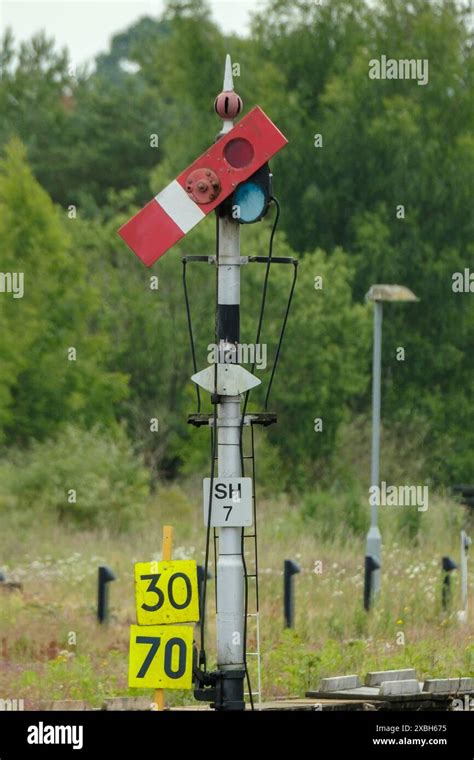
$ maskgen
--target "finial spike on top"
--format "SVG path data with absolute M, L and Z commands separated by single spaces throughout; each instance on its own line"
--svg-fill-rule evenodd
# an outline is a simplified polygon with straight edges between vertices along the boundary
M 231 57 L 229 53 L 226 56 L 224 77 L 223 86 L 223 91 L 227 92 L 235 90 L 234 89 Z
M 224 77 L 223 86 L 223 90 L 216 98 L 214 104 L 214 108 L 216 112 L 222 119 L 223 123 L 220 135 L 224 134 L 231 130 L 233 126 L 233 120 L 242 110 L 243 106 L 242 99 L 234 90 L 232 67 L 231 57 L 228 53 L 226 56 Z

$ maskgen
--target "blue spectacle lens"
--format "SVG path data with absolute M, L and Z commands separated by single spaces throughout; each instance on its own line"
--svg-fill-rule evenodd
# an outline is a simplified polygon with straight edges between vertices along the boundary
M 252 181 L 248 181 L 241 184 L 236 190 L 234 194 L 233 204 L 238 207 L 239 211 L 238 220 L 242 223 L 251 223 L 259 220 L 264 213 L 267 203 L 266 195 L 261 185 Z

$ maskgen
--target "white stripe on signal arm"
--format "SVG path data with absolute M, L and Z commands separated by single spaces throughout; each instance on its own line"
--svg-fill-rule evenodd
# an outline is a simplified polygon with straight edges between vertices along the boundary
M 205 217 L 204 213 L 194 201 L 190 198 L 186 192 L 178 182 L 174 180 L 157 195 L 155 197 L 156 201 L 171 218 L 180 229 L 185 233 L 189 231 Z

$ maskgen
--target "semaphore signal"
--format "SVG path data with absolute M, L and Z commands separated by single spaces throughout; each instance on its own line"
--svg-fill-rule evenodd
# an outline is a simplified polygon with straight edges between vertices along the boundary
M 270 264 L 294 264 L 294 277 L 266 396 L 267 402 L 279 356 L 296 279 L 297 263 L 295 259 L 272 257 L 273 238 L 279 215 L 279 206 L 272 193 L 272 178 L 268 160 L 287 144 L 286 138 L 257 105 L 235 125 L 233 120 L 243 109 L 242 99 L 234 92 L 231 59 L 226 57 L 223 91 L 215 98 L 214 109 L 224 122 L 215 143 L 180 174 L 119 230 L 121 237 L 146 265 L 150 266 L 212 211 L 217 211 L 218 227 L 215 256 L 184 256 L 183 277 L 194 367 L 193 381 L 196 385 L 200 409 L 199 388 L 209 393 L 214 413 L 191 415 L 190 423 L 209 426 L 212 438 L 211 475 L 203 482 L 204 522 L 206 529 L 206 557 L 203 580 L 200 648 L 195 650 L 193 673 L 196 699 L 210 702 L 218 710 L 245 710 L 244 680 L 248 680 L 251 705 L 253 700 L 247 665 L 248 580 L 252 577 L 258 582 L 255 479 L 244 476 L 243 427 L 276 422 L 276 415 L 265 413 L 246 415 L 248 392 L 262 382 L 254 375 L 255 361 L 250 372 L 240 365 L 240 273 L 242 264 L 265 263 L 266 268 L 256 346 L 260 340 Z M 197 371 L 185 273 L 186 261 L 207 261 L 217 266 L 216 349 L 215 362 Z M 208 673 L 205 646 L 205 602 L 211 528 L 218 531 L 216 543 L 217 669 Z M 264 217 L 271 203 L 276 204 L 277 212 L 273 225 L 268 256 L 240 256 L 240 225 L 257 222 Z M 182 641 L 182 661 L 177 659 L 179 632 L 173 632 L 170 645 L 164 641 L 154 668 L 160 675 L 159 686 L 170 686 L 170 668 L 170 647 L 174 646 L 174 684 L 189 682 L 189 641 Z M 255 546 L 255 574 L 247 573 L 244 544 L 246 538 L 253 538 Z M 136 686 L 149 671 L 137 655 L 131 670 Z M 134 626 L 132 632 L 133 651 L 145 646 L 139 626 Z M 165 592 L 155 578 L 145 591 L 159 596 Z M 139 623 L 152 622 L 141 607 Z M 148 583 L 153 573 L 141 573 L 142 582 Z M 147 666 L 153 661 L 150 637 Z M 177 622 L 176 610 L 171 610 L 170 622 Z M 140 661 L 139 677 L 134 673 Z

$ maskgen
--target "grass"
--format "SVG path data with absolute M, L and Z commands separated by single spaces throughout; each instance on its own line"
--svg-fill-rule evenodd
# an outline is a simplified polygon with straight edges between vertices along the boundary
M 320 539 L 321 530 L 315 519 L 305 518 L 300 505 L 284 499 L 259 502 L 260 620 L 263 698 L 303 695 L 308 688 L 315 688 L 322 677 L 347 673 L 363 674 L 374 669 L 416 667 L 419 677 L 474 675 L 474 641 L 471 625 L 457 622 L 459 587 L 454 577 L 452 612 L 441 611 L 441 556 L 448 553 L 458 560 L 459 529 L 464 510 L 443 496 L 431 500 L 429 511 L 422 516 L 418 542 L 400 540 L 399 515 L 382 513 L 383 555 L 383 588 L 376 607 L 368 616 L 362 609 L 364 537 L 340 530 L 331 538 Z M 162 524 L 175 525 L 174 558 L 192 558 L 203 564 L 204 536 L 200 498 L 194 482 L 182 485 L 161 489 L 129 533 L 118 535 L 106 530 L 78 532 L 59 524 L 32 521 L 31 514 L 3 513 L 0 541 L 0 564 L 10 580 L 21 581 L 22 591 L 0 591 L 0 698 L 23 698 L 28 706 L 56 699 L 82 699 L 97 707 L 107 697 L 152 693 L 127 689 L 128 627 L 134 620 L 133 562 L 159 559 Z M 293 559 L 302 567 L 296 578 L 296 622 L 294 631 L 283 630 L 282 591 L 282 560 Z M 97 566 L 107 563 L 118 577 L 110 586 L 111 621 L 104 627 L 96 623 Z M 207 643 L 211 668 L 214 648 L 214 581 L 210 582 Z M 167 704 L 193 703 L 192 692 L 167 692 Z M 255 630 L 250 620 L 248 651 L 255 650 Z M 254 688 L 257 682 L 254 663 L 250 667 Z M 255 601 L 251 592 L 250 609 Z

